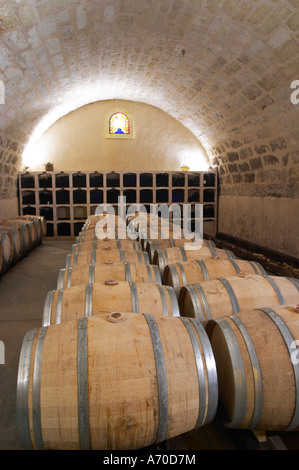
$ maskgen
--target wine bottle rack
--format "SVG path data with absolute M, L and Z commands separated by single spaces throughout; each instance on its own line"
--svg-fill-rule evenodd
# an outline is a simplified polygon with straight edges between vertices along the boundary
M 217 199 L 218 176 L 216 171 L 202 172 L 179 171 L 149 172 L 119 172 L 115 171 L 99 172 L 95 171 L 89 172 L 32 172 L 28 171 L 19 173 L 19 193 L 20 215 L 44 215 L 47 225 L 47 237 L 76 237 L 80 231 L 87 217 L 94 214 L 99 204 L 110 204 L 116 206 L 119 196 L 126 196 L 126 206 L 134 204 L 143 204 L 150 212 L 150 204 L 191 204 L 192 210 L 191 215 L 195 213 L 195 204 L 203 204 L 204 225 L 203 226 L 204 234 L 215 235 L 217 230 Z

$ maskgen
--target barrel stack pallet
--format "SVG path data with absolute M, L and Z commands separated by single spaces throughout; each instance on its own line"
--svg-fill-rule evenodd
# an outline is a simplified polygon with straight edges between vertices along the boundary
M 232 251 L 220 249 L 210 240 L 204 240 L 200 248 L 191 241 L 172 238 L 174 227 L 170 225 L 169 238 L 129 240 L 115 239 L 98 239 L 97 224 L 99 217 L 92 216 L 87 219 L 66 260 L 66 266 L 58 272 L 57 289 L 46 295 L 41 328 L 26 333 L 20 356 L 17 392 L 19 432 L 24 448 L 130 450 L 155 446 L 159 450 L 184 449 L 184 433 L 212 424 L 219 411 L 226 417 L 222 427 L 234 430 L 247 430 L 257 437 L 261 448 L 285 448 L 278 435 L 267 436 L 267 432 L 299 431 L 299 374 L 297 362 L 291 359 L 298 351 L 292 348 L 299 336 L 299 280 L 269 275 L 260 263 L 237 259 Z M 138 217 L 131 219 L 133 229 L 138 233 Z
M 0 277 L 23 258 L 31 251 L 42 242 L 42 238 L 46 235 L 46 222 L 43 216 L 18 216 L 18 217 L 7 219 L 0 222 Z

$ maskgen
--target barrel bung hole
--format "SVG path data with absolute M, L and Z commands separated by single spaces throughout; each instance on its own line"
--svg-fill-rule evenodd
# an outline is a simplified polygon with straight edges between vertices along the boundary
M 108 315 L 108 321 L 109 321 L 113 323 L 117 323 L 121 322 L 125 320 L 125 316 L 120 312 L 113 312 Z

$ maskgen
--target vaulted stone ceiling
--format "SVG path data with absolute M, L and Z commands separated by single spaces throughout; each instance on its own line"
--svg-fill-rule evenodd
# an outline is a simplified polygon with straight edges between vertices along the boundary
M 21 155 L 25 145 L 38 125 L 45 125 L 73 109 L 89 102 L 103 99 L 120 98 L 144 102 L 161 108 L 192 130 L 205 147 L 213 165 L 219 166 L 222 185 L 233 192 L 237 186 L 249 194 L 258 182 L 264 182 L 275 193 L 283 192 L 289 196 L 295 196 L 299 178 L 298 132 L 299 105 L 291 103 L 291 83 L 299 77 L 299 0 L 25 0 L 2 0 L 0 6 L 0 77 L 5 87 L 5 104 L 0 105 L 1 125 L 1 165 L 6 174 L 2 187 L 1 197 L 7 197 L 15 176 L 21 165 Z

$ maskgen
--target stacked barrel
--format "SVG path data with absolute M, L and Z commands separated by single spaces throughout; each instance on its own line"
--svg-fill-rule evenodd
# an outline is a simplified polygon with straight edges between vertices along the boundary
M 285 431 L 299 431 L 299 279 L 270 275 L 258 262 L 236 259 L 231 252 L 211 247 L 212 256 L 207 256 L 203 243 L 202 254 L 193 250 L 188 251 L 188 244 L 180 254 L 178 248 L 162 248 L 157 246 L 162 242 L 148 242 L 148 248 L 155 263 L 160 267 L 163 284 L 173 287 L 177 295 L 181 317 L 197 319 L 204 327 L 209 338 L 217 368 L 219 405 L 225 418 L 225 427 L 245 429 Z
M 160 267 L 150 263 L 148 254 L 142 247 L 140 240 L 98 238 L 97 223 L 105 220 L 102 216 L 89 218 L 67 257 L 65 267 L 58 272 L 57 288 L 46 295 L 41 328 L 29 331 L 25 336 L 20 357 L 17 396 L 20 437 L 24 448 L 47 449 L 136 449 L 160 442 L 211 422 L 215 416 L 218 400 L 216 366 L 208 337 L 203 326 L 195 319 L 184 319 L 180 317 L 177 297 L 173 288 L 162 284 Z M 127 228 L 117 226 L 117 236 L 121 228 Z
M 4 220 L 5 221 L 0 222 L 0 275 L 7 271 L 11 267 L 18 262 L 24 257 L 33 249 L 42 242 L 42 237 L 46 235 L 46 222 L 43 216 L 17 216 L 17 217 Z
M 296 341 L 299 337 L 299 319 L 296 306 L 299 302 L 299 280 L 269 275 L 259 263 L 237 259 L 231 251 L 219 249 L 212 240 L 202 240 L 202 244 L 186 239 L 176 239 L 177 227 L 170 225 L 169 238 L 164 238 L 162 220 L 158 228 L 159 238 L 136 237 L 140 234 L 139 218 L 131 217 L 123 227 L 115 218 L 116 238 L 112 239 L 104 215 L 89 217 L 66 259 L 65 267 L 58 272 L 57 288 L 46 295 L 41 327 L 26 334 L 20 356 L 17 396 L 20 437 L 25 448 L 44 449 L 87 449 L 124 450 L 142 448 L 174 437 L 212 422 L 220 406 L 227 418 L 224 426 L 269 430 L 299 430 L 299 381 Z M 124 232 L 128 234 L 125 239 L 117 237 Z M 100 237 L 98 229 L 99 221 L 103 230 Z M 150 219 L 146 218 L 146 228 L 150 228 Z

